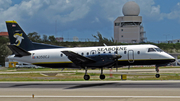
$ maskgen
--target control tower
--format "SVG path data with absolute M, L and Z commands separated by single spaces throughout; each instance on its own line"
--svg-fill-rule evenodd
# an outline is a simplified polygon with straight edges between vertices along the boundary
M 145 32 L 143 26 L 141 25 L 142 21 L 142 16 L 138 16 L 140 12 L 140 8 L 138 4 L 132 1 L 125 3 L 122 10 L 124 16 L 121 16 L 117 18 L 114 22 L 114 39 L 116 42 L 127 43 L 138 43 L 145 42 L 143 41 L 147 38 L 144 37 Z

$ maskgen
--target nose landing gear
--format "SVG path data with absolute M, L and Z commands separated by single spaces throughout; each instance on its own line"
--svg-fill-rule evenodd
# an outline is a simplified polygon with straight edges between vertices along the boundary
M 160 74 L 156 74 L 155 77 L 158 78 L 160 77 Z
M 158 78 L 160 77 L 159 70 L 159 66 L 156 66 L 155 71 L 156 69 L 157 75 L 156 73 L 155 77 Z

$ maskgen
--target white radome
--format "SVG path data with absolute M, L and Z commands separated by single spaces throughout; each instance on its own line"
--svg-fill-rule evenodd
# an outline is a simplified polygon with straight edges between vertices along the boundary
M 123 7 L 122 11 L 125 17 L 126 16 L 138 16 L 140 12 L 140 8 L 138 4 L 135 2 L 131 1 L 126 3 L 125 3 Z

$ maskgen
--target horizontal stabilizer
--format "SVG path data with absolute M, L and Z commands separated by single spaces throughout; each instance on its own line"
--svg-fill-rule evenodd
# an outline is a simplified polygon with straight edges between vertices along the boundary
M 27 51 L 26 51 L 23 49 L 17 46 L 13 45 L 8 45 L 8 46 L 10 49 L 15 55 L 15 56 L 19 57 L 26 56 L 28 56 L 32 54 L 30 53 Z

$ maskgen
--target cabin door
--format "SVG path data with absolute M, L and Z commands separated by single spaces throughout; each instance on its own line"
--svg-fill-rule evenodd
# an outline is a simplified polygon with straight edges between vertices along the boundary
M 129 50 L 128 53 L 128 62 L 130 63 L 134 63 L 134 51 L 133 50 Z

